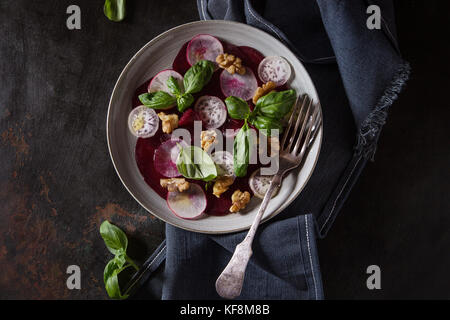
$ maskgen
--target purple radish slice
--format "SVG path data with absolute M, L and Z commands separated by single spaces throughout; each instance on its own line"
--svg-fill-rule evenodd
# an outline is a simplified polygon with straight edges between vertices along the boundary
M 234 176 L 233 161 L 233 156 L 230 152 L 226 151 L 217 151 L 211 155 L 211 158 L 214 162 L 216 166 L 217 170 L 218 176 Z
M 263 199 L 270 186 L 271 181 L 273 177 L 273 175 L 261 175 L 261 171 L 262 170 L 258 169 L 254 171 L 250 177 L 248 182 L 251 189 L 255 196 L 261 199 Z M 277 187 L 272 194 L 272 198 L 277 195 L 278 191 L 279 191 L 279 187 Z
M 210 35 L 206 34 L 198 34 L 192 38 L 187 47 L 186 53 L 186 57 L 188 62 L 191 66 L 201 60 L 208 60 L 216 63 L 216 57 L 224 52 L 222 43 L 216 38 Z
M 167 86 L 167 81 L 171 75 L 172 76 L 177 80 L 177 81 L 180 86 L 180 88 L 183 88 L 183 77 L 181 74 L 174 70 L 170 69 L 167 69 L 160 72 L 153 78 L 149 84 L 148 88 L 148 92 L 163 91 L 173 95 Z
M 154 136 L 157 131 L 159 127 L 159 119 L 154 109 L 149 108 L 143 105 L 142 105 L 133 109 L 130 113 L 128 119 L 128 126 L 131 133 L 135 136 L 141 138 L 148 138 Z
M 220 83 L 221 89 L 223 93 L 226 97 L 231 96 L 235 96 L 247 101 L 251 99 L 258 86 L 257 80 L 253 72 L 248 68 L 246 68 L 246 72 L 243 76 L 237 73 L 231 75 L 227 70 L 223 70 L 220 76 Z
M 154 155 L 154 166 L 157 171 L 163 176 L 171 178 L 181 176 L 176 166 L 176 161 L 182 147 L 186 147 L 187 143 L 180 139 L 171 139 L 164 142 L 155 150 Z
M 289 79 L 291 75 L 291 68 L 288 62 L 284 58 L 277 56 L 271 56 L 264 58 L 261 62 L 258 67 L 258 75 L 261 81 L 265 83 L 270 81 L 274 82 L 278 87 L 286 83 Z
M 180 218 L 185 219 L 191 220 L 200 218 L 203 214 L 206 208 L 207 204 L 207 200 L 204 192 L 201 186 L 194 183 L 190 183 L 189 189 L 183 192 L 168 192 L 167 197 L 167 203 L 169 208 L 174 214 Z
M 226 120 L 227 116 L 227 110 L 225 105 L 223 101 L 219 98 L 215 96 L 210 96 L 206 95 L 198 98 L 196 103 L 194 107 L 197 117 L 201 120 L 206 129 L 213 129 L 218 128 L 223 125 Z

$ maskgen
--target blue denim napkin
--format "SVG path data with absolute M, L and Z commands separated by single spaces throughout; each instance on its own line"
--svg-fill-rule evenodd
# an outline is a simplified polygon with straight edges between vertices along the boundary
M 315 0 L 271 0 L 261 1 L 239 0 L 197 0 L 201 19 L 224 19 L 242 22 L 264 30 L 287 44 L 304 63 L 318 91 L 323 113 L 324 138 L 319 159 L 314 172 L 308 184 L 301 194 L 285 211 L 269 222 L 261 226 L 253 246 L 254 254 L 247 270 L 241 299 L 323 299 L 323 294 L 315 238 L 325 236 L 338 212 L 368 159 L 373 158 L 381 129 L 386 120 L 388 110 L 407 80 L 410 71 L 409 64 L 401 58 L 397 43 L 392 0 L 369 1 L 359 0 L 345 1 Z M 214 289 L 215 280 L 228 262 L 236 245 L 244 238 L 245 232 L 228 235 L 216 236 L 193 233 L 166 225 L 166 242 L 159 249 L 160 256 L 165 255 L 164 281 L 162 285 L 162 299 L 212 299 L 219 298 Z M 366 22 L 370 15 L 366 11 L 369 6 L 376 4 L 381 10 L 381 29 L 368 29 Z M 146 289 L 152 287 L 149 281 Z

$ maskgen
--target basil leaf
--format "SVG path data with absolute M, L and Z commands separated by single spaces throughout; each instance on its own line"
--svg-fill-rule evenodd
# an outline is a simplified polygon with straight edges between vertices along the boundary
M 251 132 L 248 126 L 246 119 L 243 127 L 239 131 L 235 138 L 234 143 L 233 166 L 235 175 L 238 177 L 243 177 L 247 174 L 247 170 L 249 163 L 250 156 L 251 138 Z
M 232 96 L 228 96 L 225 100 L 228 112 L 231 118 L 236 119 L 241 119 L 239 120 L 247 119 L 250 113 L 250 109 L 246 101 L 238 97 Z
M 124 19 L 126 14 L 126 0 L 106 0 L 104 4 L 104 13 L 107 18 L 112 21 L 117 22 L 118 22 Z
M 104 221 L 100 227 L 100 233 L 108 249 L 112 254 L 116 254 L 125 253 L 127 249 L 128 243 L 127 237 L 123 231 L 117 227 L 113 225 L 107 221 Z
M 255 110 L 256 113 L 260 115 L 272 118 L 276 120 L 280 120 L 287 114 L 291 111 L 292 107 L 295 102 L 296 98 L 296 91 L 292 89 L 279 92 L 274 91 L 258 99 Z
M 115 259 L 112 259 L 106 266 L 104 270 L 104 280 L 105 288 L 107 292 L 109 297 L 113 299 L 126 299 L 130 295 L 122 295 L 120 291 L 119 281 L 118 278 L 118 274 L 125 269 L 131 265 L 122 266 L 124 267 L 119 267 L 116 263 Z
M 177 80 L 172 76 L 170 76 L 166 82 L 167 86 L 171 92 L 172 93 L 177 96 L 177 95 L 181 95 L 182 93 L 181 89 Z
M 208 154 L 200 148 L 196 146 L 190 146 L 181 149 L 177 159 L 176 164 L 178 170 L 185 178 L 197 180 L 202 180 L 207 182 L 212 180 L 217 177 L 217 170 L 215 164 Z
M 177 107 L 180 112 L 184 112 L 188 107 L 192 105 L 194 101 L 194 97 L 189 93 L 185 93 L 177 97 Z
M 250 119 L 249 118 L 250 123 L 258 129 L 261 130 L 267 130 L 267 133 L 270 137 L 271 133 L 271 130 L 276 129 L 280 132 L 284 131 L 283 130 L 283 126 L 279 120 L 277 120 L 265 116 L 257 115 L 256 116 Z
M 157 109 L 167 109 L 171 107 L 175 104 L 176 100 L 176 98 L 168 93 L 163 91 L 158 91 L 150 93 L 146 93 L 139 95 L 139 100 L 146 106 L 150 108 Z
M 200 60 L 185 73 L 183 81 L 186 93 L 192 93 L 190 94 L 196 93 L 202 90 L 205 85 L 209 82 L 214 72 L 214 63 L 210 61 L 206 60 Z

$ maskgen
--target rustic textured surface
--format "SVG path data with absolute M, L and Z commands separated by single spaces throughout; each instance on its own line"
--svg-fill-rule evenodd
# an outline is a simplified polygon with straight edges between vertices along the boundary
M 110 161 L 106 144 L 105 128 L 107 104 L 114 84 L 123 67 L 136 51 L 153 37 L 169 28 L 198 18 L 195 1 L 129 1 L 129 14 L 127 20 L 118 24 L 107 21 L 102 12 L 103 1 L 75 1 L 82 9 L 82 30 L 70 31 L 65 27 L 67 6 L 74 3 L 66 0 L 40 1 L 0 1 L 0 28 L 2 35 L 0 42 L 0 236 L 0 298 L 105 298 L 102 276 L 104 266 L 110 257 L 97 231 L 102 220 L 109 219 L 125 230 L 131 239 L 130 256 L 143 260 L 163 238 L 163 224 L 149 216 L 128 194 L 118 179 Z M 448 120 L 450 113 L 446 96 L 449 72 L 448 65 L 435 65 L 442 60 L 444 64 L 450 52 L 443 32 L 449 10 L 428 2 L 397 1 L 400 41 L 406 59 L 412 62 L 413 75 L 405 92 L 394 106 L 388 123 L 380 141 L 375 163 L 368 166 L 327 238 L 318 242 L 326 298 L 449 298 L 449 204 L 448 200 L 449 180 Z M 365 285 L 365 268 L 370 264 L 379 264 L 382 271 L 382 291 L 368 291 Z M 66 267 L 71 264 L 80 265 L 82 272 L 82 290 L 66 290 Z

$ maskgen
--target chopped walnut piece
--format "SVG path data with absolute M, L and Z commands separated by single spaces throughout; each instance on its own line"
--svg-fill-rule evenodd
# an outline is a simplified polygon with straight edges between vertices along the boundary
M 268 82 L 262 85 L 262 87 L 258 87 L 255 92 L 252 100 L 254 104 L 256 104 L 259 98 L 267 94 L 276 88 L 276 83 L 272 82 L 273 81 L 268 81 Z
M 217 138 L 217 134 L 215 130 L 209 130 L 205 131 L 202 131 L 201 134 L 201 146 L 203 150 L 208 151 L 209 149 L 213 144 L 213 143 L 217 143 L 216 138 Z
M 221 54 L 216 57 L 216 62 L 218 63 L 219 67 L 226 70 L 231 74 L 237 73 L 243 76 L 246 72 L 246 68 L 242 66 L 242 60 L 238 57 L 235 56 L 231 54 L 223 53 L 225 54 Z
M 222 194 L 227 191 L 234 181 L 234 177 L 228 176 L 221 176 L 223 177 L 219 177 L 215 182 L 213 188 L 213 194 L 218 198 L 220 198 L 221 194 Z
M 267 154 L 271 157 L 272 157 L 278 154 L 280 149 L 280 142 L 277 136 L 269 137 L 264 136 L 266 135 L 261 134 L 259 137 L 259 154 L 262 155 Z M 261 139 L 267 139 L 266 145 L 266 149 L 262 147 Z
M 161 113 L 158 113 L 158 117 L 161 119 L 162 123 L 162 131 L 165 133 L 172 133 L 172 131 L 178 127 L 178 121 L 179 119 L 177 114 L 171 114 L 167 115 L 163 112 L 159 112 Z
M 232 205 L 229 210 L 229 211 L 233 213 L 238 212 L 242 209 L 244 209 L 250 200 L 250 194 L 248 191 L 242 192 L 240 190 L 236 190 L 232 195 L 231 199 L 232 201 Z
M 171 178 L 169 179 L 160 179 L 160 183 L 163 188 L 168 188 L 166 189 L 170 192 L 174 192 L 178 190 L 179 192 L 183 192 L 189 189 L 190 185 L 184 178 Z

